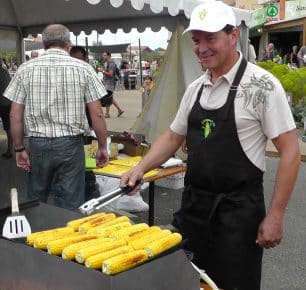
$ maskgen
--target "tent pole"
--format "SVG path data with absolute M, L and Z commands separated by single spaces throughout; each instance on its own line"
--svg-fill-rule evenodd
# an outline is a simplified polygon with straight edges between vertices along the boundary
M 141 49 L 140 38 L 139 40 L 139 55 L 140 71 L 140 84 L 141 88 L 143 86 L 142 71 L 142 60 Z

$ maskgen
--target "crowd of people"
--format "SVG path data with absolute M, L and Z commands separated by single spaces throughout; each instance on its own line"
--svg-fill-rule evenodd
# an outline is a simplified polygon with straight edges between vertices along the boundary
M 188 156 L 184 190 L 180 209 L 174 214 L 172 229 L 180 231 L 186 240 L 185 249 L 194 253 L 193 262 L 208 273 L 220 288 L 228 290 L 241 289 L 260 290 L 263 249 L 275 248 L 282 241 L 285 213 L 297 176 L 300 160 L 300 153 L 293 117 L 284 91 L 279 81 L 271 74 L 245 59 L 237 47 L 239 34 L 233 9 L 221 1 L 207 1 L 195 7 L 191 14 L 190 23 L 185 32 L 191 34 L 195 53 L 203 69 L 203 74 L 187 87 L 178 111 L 169 129 L 158 138 L 139 164 L 121 178 L 120 187 L 128 185 L 134 189 L 131 195 L 139 190 L 140 185 L 136 185 L 146 172 L 159 166 L 173 156 L 178 148 L 185 142 Z M 10 123 L 9 129 L 17 166 L 28 172 L 28 196 L 46 203 L 51 189 L 55 184 L 59 191 L 54 198 L 54 205 L 75 211 L 84 201 L 85 179 L 84 135 L 92 128 L 97 138 L 98 148 L 96 155 L 96 165 L 101 168 L 108 163 L 106 118 L 109 114 L 109 107 L 113 104 L 117 109 L 119 118 L 124 112 L 113 98 L 116 68 L 108 51 L 102 54 L 105 65 L 100 72 L 103 76 L 103 82 L 88 61 L 86 50 L 71 47 L 69 30 L 61 24 L 50 24 L 43 30 L 42 37 L 45 53 L 22 64 L 0 96 L 8 102 Z M 280 155 L 272 198 L 266 211 L 264 202 L 263 179 L 265 168 L 265 151 L 268 138 L 272 140 Z M 268 44 L 265 59 L 272 59 L 276 57 L 274 45 Z M 153 85 L 152 78 L 147 78 L 143 90 L 149 95 Z M 25 135 L 29 141 L 29 146 L 25 147 Z M 105 114 L 100 106 L 107 108 Z
M 303 46 L 299 48 L 297 45 L 293 45 L 291 51 L 283 55 L 276 49 L 274 43 L 270 42 L 266 47 L 262 53 L 262 55 L 260 59 L 260 61 L 268 61 L 268 60 L 281 64 L 288 64 L 292 67 L 294 68 L 298 68 L 305 67 L 306 65 L 306 46 Z

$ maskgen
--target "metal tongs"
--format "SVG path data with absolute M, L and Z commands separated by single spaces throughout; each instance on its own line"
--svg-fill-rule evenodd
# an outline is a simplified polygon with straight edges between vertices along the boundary
M 140 180 L 135 183 L 134 187 L 126 186 L 122 188 L 119 188 L 104 195 L 98 198 L 94 198 L 86 202 L 78 208 L 83 215 L 88 215 L 92 213 L 93 211 L 98 210 L 103 207 L 112 202 L 120 197 L 133 191 L 136 186 L 143 183 L 143 180 Z
M 219 290 L 219 288 L 217 286 L 212 280 L 205 272 L 204 270 L 198 268 L 195 264 L 191 262 L 191 264 L 194 268 L 200 275 L 200 276 L 212 289 L 213 290 Z

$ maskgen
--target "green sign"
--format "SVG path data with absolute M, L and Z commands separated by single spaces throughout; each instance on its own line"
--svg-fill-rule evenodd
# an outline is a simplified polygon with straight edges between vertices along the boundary
M 278 21 L 279 19 L 279 3 L 272 3 L 266 7 L 266 18 L 267 22 L 271 22 Z
M 251 19 L 249 25 L 250 29 L 251 28 L 262 25 L 263 24 L 266 22 L 266 12 L 264 7 L 251 11 Z

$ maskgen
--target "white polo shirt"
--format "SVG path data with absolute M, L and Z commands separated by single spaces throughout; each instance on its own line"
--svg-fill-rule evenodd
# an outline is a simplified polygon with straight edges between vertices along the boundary
M 238 89 L 234 104 L 236 125 L 240 142 L 244 151 L 253 164 L 263 171 L 265 171 L 265 152 L 267 140 L 275 138 L 281 134 L 289 131 L 295 129 L 295 123 L 287 100 L 285 91 L 277 78 L 265 70 L 254 64 L 248 63 Z M 229 90 L 242 59 L 242 55 L 240 52 L 240 58 L 228 73 L 219 77 L 213 85 L 211 82 L 211 72 L 208 70 L 200 77 L 188 86 L 181 102 L 180 107 L 175 118 L 170 127 L 175 133 L 186 136 L 187 132 L 188 118 L 190 112 L 196 100 L 198 91 L 203 83 L 205 87 L 200 98 L 200 104 L 204 109 L 211 110 L 217 109 L 223 106 L 226 102 Z

